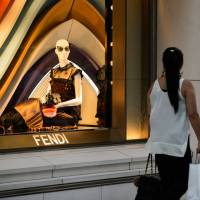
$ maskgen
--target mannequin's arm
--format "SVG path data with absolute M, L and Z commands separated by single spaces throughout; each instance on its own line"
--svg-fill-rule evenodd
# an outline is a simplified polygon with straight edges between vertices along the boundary
M 82 75 L 78 74 L 74 76 L 75 93 L 75 98 L 67 101 L 56 104 L 56 106 L 57 108 L 70 106 L 74 106 L 81 105 L 82 103 L 82 85 L 81 76 Z

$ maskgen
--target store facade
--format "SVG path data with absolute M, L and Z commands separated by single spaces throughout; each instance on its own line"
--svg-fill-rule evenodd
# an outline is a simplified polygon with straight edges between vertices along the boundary
M 7 113 L 14 107 L 30 98 L 40 98 L 46 94 L 45 92 L 48 86 L 50 69 L 58 64 L 55 52 L 55 44 L 60 38 L 68 39 L 70 50 L 69 60 L 78 68 L 82 70 L 82 80 L 83 96 L 81 108 L 81 119 L 76 127 L 54 126 L 49 129 L 45 127 L 33 129 L 14 129 L 13 127 L 6 129 L 0 137 L 0 161 L 3 166 L 0 170 L 0 198 L 25 199 L 54 199 L 58 197 L 65 199 L 67 194 L 71 198 L 76 194 L 86 199 L 105 199 L 115 191 L 119 198 L 131 197 L 134 193 L 132 179 L 136 175 L 143 172 L 146 154 L 143 148 L 143 143 L 147 138 L 146 93 L 152 81 L 156 75 L 156 1 L 152 0 L 102 1 L 94 0 L 65 0 L 53 1 L 20 1 L 21 9 L 18 10 L 18 17 L 15 26 L 11 27 L 0 26 L 4 31 L 13 30 L 2 38 L 1 59 L 1 66 L 5 66 L 1 70 L 0 90 L 1 116 Z M 10 9 L 16 5 L 10 2 Z M 6 17 L 0 21 L 5 24 Z M 99 97 L 100 92 L 105 95 Z M 118 192 L 121 188 L 121 197 Z

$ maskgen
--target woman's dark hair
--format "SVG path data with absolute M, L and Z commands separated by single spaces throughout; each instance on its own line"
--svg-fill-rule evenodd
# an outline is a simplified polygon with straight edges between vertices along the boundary
M 179 87 L 180 71 L 181 67 L 182 69 L 183 61 L 183 53 L 178 48 L 174 47 L 168 47 L 163 53 L 163 59 L 162 57 L 165 72 L 167 87 L 168 95 L 170 102 L 174 109 L 175 114 L 176 113 L 178 112 L 179 104 Z

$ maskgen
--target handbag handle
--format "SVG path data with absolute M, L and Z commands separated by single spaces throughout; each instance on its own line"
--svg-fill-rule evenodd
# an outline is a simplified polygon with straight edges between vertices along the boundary
M 196 153 L 195 164 L 199 164 L 200 162 L 200 157 L 199 159 L 200 152 L 198 152 L 198 149 L 196 149 Z
M 145 172 L 146 175 L 147 173 L 148 168 L 149 164 L 149 161 L 151 165 L 150 168 L 151 166 L 151 175 L 156 174 L 157 170 L 156 163 L 155 166 L 155 171 L 153 174 L 153 157 L 151 153 L 149 153 L 148 156 L 146 163 Z

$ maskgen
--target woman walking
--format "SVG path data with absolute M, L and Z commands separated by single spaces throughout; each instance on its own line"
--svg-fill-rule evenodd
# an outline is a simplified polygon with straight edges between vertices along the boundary
M 197 109 L 195 93 L 192 83 L 188 80 L 182 79 L 180 71 L 183 64 L 183 55 L 180 49 L 173 47 L 169 47 L 164 51 L 162 60 L 163 62 L 163 74 L 157 79 L 149 90 L 147 97 L 149 120 L 149 137 L 146 146 L 150 153 L 155 154 L 155 158 L 161 180 L 162 189 L 160 199 L 163 200 L 179 200 L 186 191 L 187 190 L 188 182 L 189 165 L 191 162 L 191 152 L 189 142 L 189 120 L 200 143 L 200 118 Z M 198 150 L 200 149 L 200 145 L 198 145 Z

